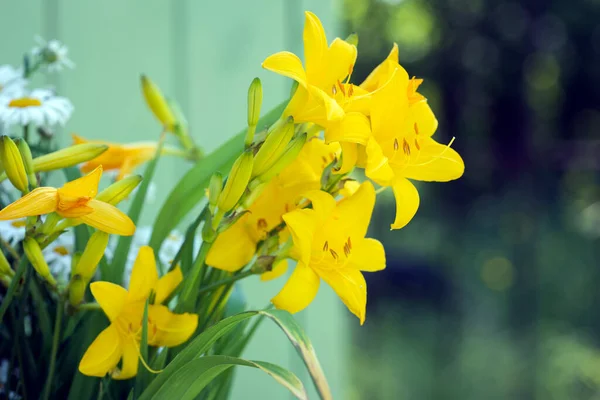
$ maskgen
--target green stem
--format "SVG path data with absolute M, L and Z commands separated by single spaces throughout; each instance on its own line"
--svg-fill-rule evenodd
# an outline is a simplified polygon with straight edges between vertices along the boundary
M 100 311 L 101 309 L 100 305 L 97 303 L 86 303 L 79 305 L 77 308 L 78 311 Z
M 28 124 L 23 126 L 23 137 L 25 142 L 29 144 L 29 126 Z
M 194 264 L 189 278 L 185 281 L 181 297 L 181 302 L 178 304 L 179 312 L 187 309 L 192 312 L 199 292 L 194 291 L 194 288 L 198 286 L 202 270 L 206 268 L 204 261 L 212 244 L 207 242 L 203 242 L 199 251 L 199 253 Z
M 28 266 L 28 261 L 26 257 L 22 257 L 20 261 L 15 275 L 12 279 L 10 285 L 2 302 L 0 306 L 0 324 L 13 298 L 23 276 Z
M 60 332 L 64 313 L 65 303 L 65 297 L 61 295 L 58 305 L 55 322 L 51 355 L 48 375 L 43 396 L 43 400 L 48 400 L 51 392 L 53 376 L 54 374 L 58 349 L 58 347 L 60 340 Z
M 200 295 L 212 291 L 217 288 L 224 285 L 236 282 L 237 281 L 256 274 L 253 270 L 249 270 L 222 280 L 214 283 L 203 288 L 198 291 L 198 295 Z

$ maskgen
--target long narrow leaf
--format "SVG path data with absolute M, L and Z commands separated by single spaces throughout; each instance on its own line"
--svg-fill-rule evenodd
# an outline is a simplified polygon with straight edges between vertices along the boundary
M 204 191 L 208 184 L 212 175 L 215 171 L 228 172 L 235 160 L 242 151 L 246 128 L 212 153 L 201 160 L 181 178 L 164 203 L 155 221 L 149 245 L 157 252 L 165 239 L 183 218 L 205 195 Z M 281 115 L 286 103 L 282 103 L 259 120 L 259 127 L 272 125 Z
M 18 266 L 15 274 L 12 278 L 6 294 L 2 301 L 0 308 L 0 323 L 2 323 L 3 318 L 8 308 L 12 301 L 15 294 L 17 288 L 27 268 L 27 264 L 28 262 L 25 256 L 22 256 L 21 260 Z
M 331 392 L 323 371 L 312 345 L 304 331 L 298 323 L 289 312 L 282 310 L 265 310 L 258 313 L 273 320 L 284 332 L 297 350 L 306 365 L 320 397 L 324 400 L 332 400 Z
M 159 400 L 160 399 L 169 398 L 185 400 L 194 400 L 209 383 L 219 375 L 231 367 L 236 365 L 257 368 L 270 375 L 279 383 L 288 389 L 297 399 L 308 399 L 305 390 L 300 380 L 291 372 L 279 366 L 270 363 L 257 361 L 250 361 L 239 358 L 224 356 L 206 356 L 190 361 L 176 372 L 167 383 L 149 398 Z
M 240 322 L 258 314 L 254 311 L 250 311 L 227 318 L 212 326 L 199 335 L 182 350 L 150 384 L 139 399 L 148 399 L 172 377 L 175 372 L 185 364 L 205 353 L 213 343 L 232 329 Z
M 138 372 L 135 381 L 134 391 L 133 398 L 136 399 L 140 396 L 143 391 L 145 386 L 148 381 L 148 372 L 143 364 L 142 360 L 148 360 L 148 300 L 146 300 L 144 308 L 142 323 L 142 332 L 140 344 L 140 359 L 138 367 Z

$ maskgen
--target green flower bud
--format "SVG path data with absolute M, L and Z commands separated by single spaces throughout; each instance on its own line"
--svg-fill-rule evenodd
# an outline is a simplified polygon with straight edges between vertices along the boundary
M 217 170 L 211 177 L 208 189 L 208 195 L 209 209 L 213 214 L 216 207 L 223 188 L 223 179 L 221 174 Z
M 285 120 L 280 120 L 270 129 L 264 142 L 257 153 L 255 157 L 254 165 L 252 173 L 252 178 L 263 174 L 276 162 L 283 153 L 288 145 L 294 134 L 294 123 L 292 117 L 289 117 Z
M 32 157 L 31 151 L 26 141 L 22 139 L 17 139 L 15 142 L 19 150 L 25 169 L 27 176 L 29 182 L 32 187 L 37 187 L 37 180 L 35 176 L 35 172 Z
M 307 133 L 303 133 L 294 139 L 290 143 L 283 154 L 280 157 L 268 170 L 261 175 L 257 177 L 261 182 L 265 183 L 269 181 L 276 176 L 296 159 L 300 153 L 303 147 L 307 140 Z
M 175 124 L 176 123 L 175 118 L 171 110 L 159 88 L 148 78 L 142 74 L 141 79 L 142 90 L 144 98 L 149 108 L 154 115 L 164 127 L 167 131 L 172 131 Z
M 234 208 L 240 199 L 247 187 L 253 170 L 254 158 L 251 151 L 245 151 L 238 158 L 233 165 L 224 188 L 219 197 L 218 204 L 219 211 L 223 213 L 227 212 Z
M 0 158 L 5 169 L 9 180 L 17 189 L 24 193 L 28 192 L 28 181 L 24 163 L 18 148 L 11 138 L 7 136 L 2 136 L 0 140 Z
M 108 203 L 112 205 L 116 205 L 127 198 L 136 187 L 141 183 L 142 179 L 142 175 L 130 175 L 112 184 L 102 191 L 96 196 L 96 200 L 102 201 Z
M 40 246 L 36 240 L 30 237 L 26 237 L 23 242 L 23 246 L 25 254 L 27 258 L 39 275 L 47 281 L 51 285 L 56 287 L 56 282 L 50 272 L 48 265 L 45 260 Z
M 90 238 L 80 258 L 76 265 L 72 270 L 71 275 L 71 281 L 69 287 L 69 300 L 72 305 L 77 305 L 82 301 L 85 291 L 87 285 L 93 276 L 96 270 L 98 264 L 102 258 L 108 244 L 109 234 L 97 230 Z
M 345 40 L 346 42 L 357 47 L 359 42 L 358 34 L 356 33 L 351 33 Z
M 252 144 L 254 137 L 255 130 L 259 120 L 263 96 L 262 85 L 259 78 L 254 78 L 248 90 L 248 128 L 245 140 L 245 146 L 248 147 Z
M 11 277 L 15 274 L 11 267 L 3 252 L 1 250 L 0 253 L 0 275 L 5 276 Z
M 60 169 L 72 167 L 95 158 L 107 150 L 109 146 L 104 144 L 86 143 L 69 146 L 60 150 L 37 157 L 33 159 L 33 168 L 35 172 L 43 172 Z

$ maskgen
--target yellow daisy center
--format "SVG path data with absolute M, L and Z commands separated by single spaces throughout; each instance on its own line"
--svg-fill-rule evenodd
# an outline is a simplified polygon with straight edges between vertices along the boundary
M 37 107 L 41 106 L 42 102 L 38 99 L 29 97 L 24 97 L 20 98 L 11 100 L 9 104 L 8 103 L 8 107 L 15 108 Z
M 62 246 L 57 246 L 53 251 L 58 254 L 64 256 L 68 255 L 69 253 L 68 249 L 66 247 Z
M 26 226 L 26 221 L 24 220 L 18 220 L 11 222 L 11 225 L 16 228 L 20 228 Z

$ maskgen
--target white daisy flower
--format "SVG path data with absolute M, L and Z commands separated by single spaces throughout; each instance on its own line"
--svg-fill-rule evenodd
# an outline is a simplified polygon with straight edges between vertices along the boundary
M 0 221 L 0 237 L 5 241 L 11 246 L 14 247 L 25 238 L 25 233 L 26 219 L 19 219 L 17 220 L 12 220 Z
M 66 282 L 69 280 L 71 268 L 72 258 L 74 251 L 75 238 L 73 233 L 70 230 L 61 235 L 44 249 L 43 252 L 44 257 L 49 266 L 53 276 L 55 276 L 59 281 Z
M 67 98 L 56 96 L 52 91 L 41 89 L 37 89 L 27 93 L 22 93 L 18 97 L 4 96 L 0 97 L 0 122 L 4 123 L 6 127 L 13 125 L 19 125 L 23 126 L 31 124 L 39 125 L 64 125 L 70 117 L 73 111 L 73 105 Z
M 27 82 L 23 77 L 23 71 L 19 68 L 15 68 L 10 65 L 0 65 L 0 96 L 10 96 L 16 92 L 21 92 L 24 88 Z
M 38 35 L 35 39 L 38 45 L 31 50 L 32 55 L 40 58 L 43 63 L 42 69 L 46 70 L 48 72 L 59 72 L 66 68 L 73 69 L 75 65 L 68 57 L 68 50 L 67 46 L 57 40 L 46 41 Z

